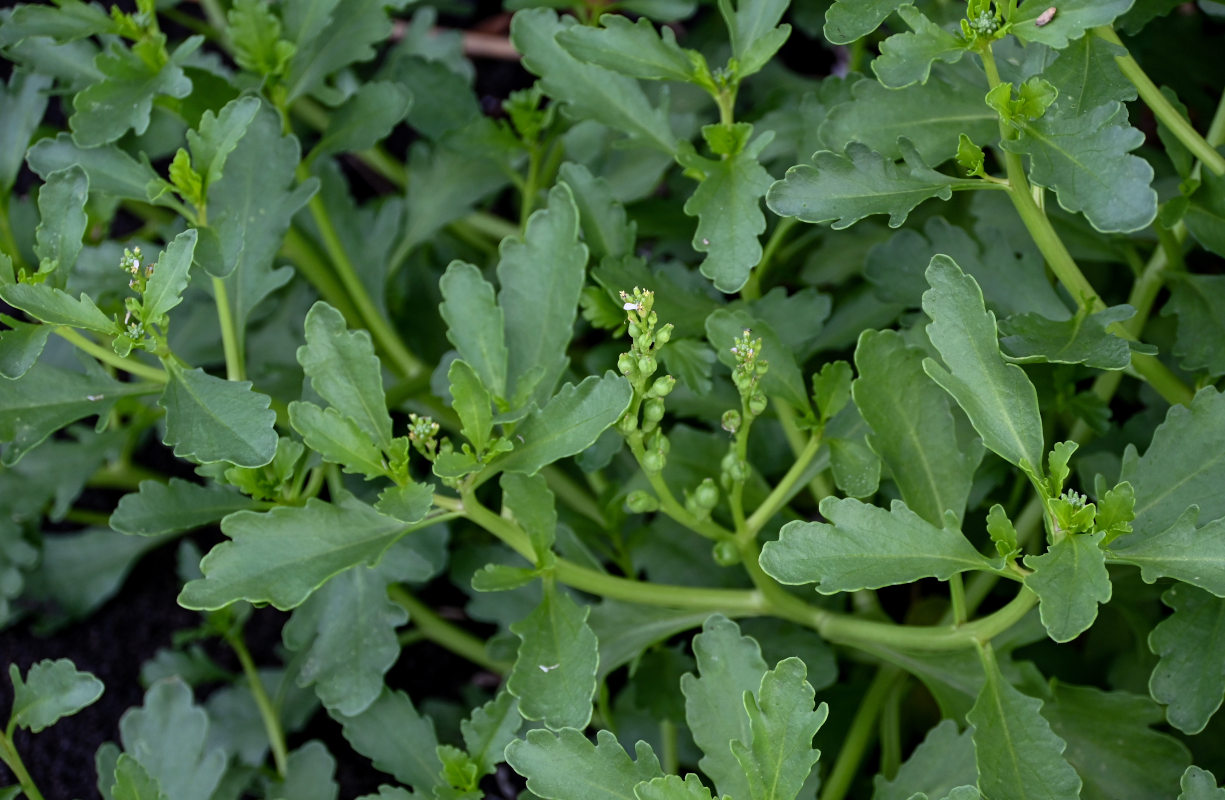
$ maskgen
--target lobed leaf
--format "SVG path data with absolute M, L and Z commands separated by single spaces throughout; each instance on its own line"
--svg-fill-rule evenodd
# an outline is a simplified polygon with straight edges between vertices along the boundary
M 431 717 L 420 715 L 407 695 L 401 691 L 393 691 L 384 687 L 377 699 L 359 714 L 347 716 L 336 711 L 330 712 L 343 725 L 343 735 L 353 749 L 370 759 L 376 769 L 394 776 L 398 781 L 414 788 L 427 797 L 433 788 L 442 784 L 441 777 L 442 764 L 437 755 L 438 743 Z
M 207 746 L 209 722 L 207 713 L 194 703 L 191 689 L 179 678 L 157 681 L 146 691 L 143 706 L 127 711 L 118 723 L 124 752 L 139 763 L 166 796 L 175 800 L 208 800 L 219 783 L 226 768 L 226 754 L 220 749 Z
M 95 702 L 103 692 L 103 684 L 92 674 L 77 670 L 73 662 L 67 659 L 50 660 L 45 659 L 32 665 L 23 680 L 17 664 L 9 664 L 9 674 L 13 687 L 13 698 L 9 718 L 10 724 L 33 733 L 38 733 L 54 724 L 63 717 L 70 716 Z
M 636 239 L 636 223 L 628 219 L 625 208 L 615 198 L 608 183 L 604 178 L 595 176 L 584 165 L 568 161 L 559 168 L 559 179 L 569 186 L 579 212 L 584 241 L 594 263 L 608 257 L 632 256 Z
M 971 46 L 959 36 L 943 29 L 912 5 L 902 4 L 897 7 L 897 11 L 912 31 L 894 34 L 880 44 L 880 56 L 872 61 L 872 68 L 882 84 L 890 88 L 901 88 L 914 83 L 926 83 L 930 74 L 931 66 L 934 61 L 956 63 Z
M 473 710 L 469 718 L 462 721 L 460 727 L 467 752 L 477 766 L 480 775 L 493 774 L 504 759 L 504 752 L 508 744 L 515 740 L 523 721 L 518 709 L 518 700 L 508 691 L 500 691 L 495 698 Z
M 682 780 L 678 775 L 668 775 L 638 784 L 634 790 L 634 797 L 638 800 L 716 800 L 697 775 L 690 773 Z
M 1112 101 L 1123 102 L 1135 100 L 1137 96 L 1136 87 L 1123 75 L 1115 58 L 1127 52 L 1097 35 L 1081 37 L 1059 51 L 1059 55 L 1043 73 L 1043 77 L 1058 89 L 1059 103 L 1073 113 L 1085 113 Z M 1064 10 L 1057 7 L 1056 18 Z
M 1000 322 L 999 329 L 1003 336 L 1000 341 L 1001 348 L 1011 360 L 1021 363 L 1047 363 L 1082 364 L 1096 369 L 1121 370 L 1130 365 L 1132 348 L 1128 341 L 1108 331 L 1109 326 L 1134 317 L 1135 309 L 1128 305 L 1119 305 L 1090 314 L 1087 307 L 1069 320 L 1052 320 L 1035 313 L 1023 313 L 1009 317 Z
M 578 730 L 567 728 L 554 733 L 543 729 L 530 730 L 524 739 L 514 740 L 506 749 L 506 760 L 515 771 L 527 778 L 528 789 L 542 800 L 636 800 L 635 787 L 643 782 L 663 777 L 659 762 L 649 744 L 642 741 L 636 743 L 636 761 L 631 759 L 618 743 L 615 735 L 606 729 L 598 730 L 594 745 Z
M 488 447 L 492 430 L 492 399 L 474 369 L 466 362 L 461 359 L 455 359 L 451 364 L 447 373 L 452 399 L 452 406 L 460 419 L 462 435 L 470 442 L 477 453 L 483 453 Z
M 874 777 L 874 791 L 871 800 L 910 800 L 915 792 L 922 792 L 931 797 L 941 797 L 960 786 L 976 782 L 977 778 L 971 729 L 959 732 L 957 723 L 950 719 L 944 719 L 927 732 L 924 739 L 901 765 L 891 780 L 879 774 Z
M 157 321 L 182 302 L 182 294 L 188 285 L 189 273 L 198 237 L 198 232 L 192 228 L 177 235 L 161 254 L 153 270 L 153 274 L 148 279 L 143 297 L 143 307 L 146 320 Z
M 174 455 L 201 463 L 227 462 L 244 467 L 259 467 L 271 462 L 276 450 L 278 438 L 274 428 L 276 414 L 270 408 L 270 397 L 253 391 L 250 381 L 230 381 L 207 374 L 200 368 L 186 370 L 175 361 L 165 362 L 169 380 L 157 404 L 166 409 L 166 430 L 163 442 L 174 447 Z
M 774 669 L 764 675 L 757 695 L 746 694 L 744 698 L 751 734 L 751 740 L 736 740 L 731 743 L 732 752 L 744 770 L 748 785 L 750 800 L 788 800 L 797 796 L 820 756 L 820 751 L 813 748 L 812 741 L 828 716 L 828 707 L 823 703 L 814 709 L 815 692 L 805 679 L 806 669 L 803 661 L 794 656 L 779 662 Z
M 873 32 L 900 6 L 906 4 L 910 0 L 836 0 L 826 10 L 823 34 L 828 41 L 837 45 L 849 44 Z
M 1069 46 L 1070 42 L 1083 36 L 1093 27 L 1108 25 L 1131 8 L 1136 0 L 1060 0 L 1055 15 L 1043 25 L 1037 24 L 1039 18 L 1048 6 L 1043 6 L 1041 1 L 1028 0 L 1011 18 L 1010 32 L 1022 41 L 1041 44 L 1060 50 Z
M 506 473 L 501 476 L 500 482 L 503 492 L 503 512 L 510 514 L 528 536 L 536 556 L 537 565 L 543 565 L 555 542 L 558 519 L 554 495 L 541 475 L 528 476 L 514 473 Z
M 1162 311 L 1162 316 L 1175 316 L 1177 320 L 1177 335 L 1172 351 L 1180 360 L 1180 366 L 1187 371 L 1205 371 L 1211 376 L 1225 375 L 1225 350 L 1215 345 L 1225 337 L 1225 308 L 1218 301 L 1225 289 L 1225 275 L 1196 275 L 1183 273 L 1170 280 L 1170 297 Z
M 475 266 L 459 261 L 452 261 L 439 283 L 444 300 L 439 310 L 448 327 L 447 337 L 459 352 L 460 358 L 472 366 L 486 389 L 494 396 L 503 399 L 507 397 L 507 363 L 508 357 L 505 340 L 503 311 L 496 301 L 492 285 L 487 282 Z
M 635 22 L 619 14 L 602 14 L 599 27 L 576 26 L 567 28 L 557 35 L 557 42 L 574 58 L 633 78 L 653 80 L 670 80 L 688 82 L 695 78 L 695 67 L 686 51 L 677 44 L 674 30 L 665 26 L 657 29 L 648 19 L 641 17 Z
M 171 478 L 167 484 L 151 480 L 141 481 L 137 491 L 121 497 L 110 519 L 111 528 L 122 533 L 141 536 L 157 536 L 191 530 L 218 522 L 233 512 L 254 508 L 255 501 L 223 486 L 194 484 L 179 478 Z
M 81 328 L 111 335 L 116 333 L 118 326 L 116 322 L 101 311 L 90 297 L 83 293 L 76 299 L 66 292 L 44 283 L 15 283 L 0 288 L 0 298 L 10 305 L 49 325 L 60 325 Z
M 84 207 L 88 196 L 89 182 L 83 168 L 74 165 L 51 174 L 37 192 L 41 223 L 36 230 L 34 251 L 39 260 L 39 272 L 47 273 L 62 269 L 61 280 L 75 264 L 82 247 L 82 241 L 88 222 Z
M 1024 558 L 1025 566 L 1034 571 L 1025 578 L 1025 585 L 1038 596 L 1040 616 L 1051 638 L 1057 642 L 1069 642 L 1090 627 L 1098 615 L 1097 605 L 1110 601 L 1112 585 L 1105 563 L 1105 554 L 1100 546 L 1104 533 L 1091 534 L 1066 534 L 1041 555 L 1029 555 Z
M 1122 535 L 1112 543 L 1108 553 L 1111 561 L 1140 566 L 1142 579 L 1150 584 L 1162 577 L 1171 577 L 1201 588 L 1219 597 L 1225 597 L 1225 518 L 1211 521 L 1197 528 L 1198 507 L 1192 505 L 1166 530 Z
M 1198 589 L 1182 584 L 1174 584 L 1162 596 L 1163 601 L 1174 613 L 1156 625 L 1148 637 L 1148 647 L 1159 659 L 1149 679 L 1149 690 L 1155 700 L 1167 705 L 1166 716 L 1171 725 L 1188 734 L 1196 734 L 1203 730 L 1221 705 L 1225 692 L 1225 640 L 1220 631 L 1225 630 L 1225 601 Z
M 586 621 L 591 607 L 580 606 L 564 592 L 547 584 L 539 607 L 509 628 L 521 641 L 515 663 L 507 679 L 507 690 L 519 699 L 520 712 L 525 719 L 542 721 L 549 729 L 585 728 L 591 718 L 598 663 L 598 641 Z

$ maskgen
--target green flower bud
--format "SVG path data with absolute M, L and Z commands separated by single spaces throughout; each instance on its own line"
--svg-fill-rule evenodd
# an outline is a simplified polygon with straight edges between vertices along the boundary
M 637 428 L 637 419 L 635 414 L 626 413 L 618 420 L 617 425 L 618 432 L 624 436 L 628 436 L 634 432 Z
M 693 497 L 698 506 L 709 511 L 714 509 L 718 505 L 720 493 L 714 482 L 711 478 L 705 478 L 693 493 Z
M 636 323 L 630 323 L 627 329 L 629 334 L 633 339 L 637 339 L 641 334 L 641 330 L 640 326 Z
M 641 357 L 637 361 L 637 367 L 640 373 L 645 376 L 649 376 L 655 372 L 657 368 L 657 363 L 655 358 L 649 355 Z
M 742 420 L 740 412 L 733 409 L 731 409 L 723 413 L 721 420 L 721 427 L 730 434 L 735 435 L 741 425 Z
M 657 423 L 664 417 L 665 407 L 663 400 L 659 398 L 650 398 L 645 403 L 643 409 L 643 420 Z
M 618 369 L 623 375 L 628 376 L 632 375 L 636 366 L 635 361 L 629 353 L 622 353 L 618 358 Z
M 674 327 L 670 322 L 661 328 L 656 334 L 656 338 L 657 344 L 662 345 L 667 344 L 670 340 Z
M 740 554 L 734 543 L 730 541 L 720 541 L 713 546 L 712 555 L 717 564 L 724 566 L 733 566 L 740 562 Z
M 631 512 L 636 513 L 649 513 L 658 510 L 659 506 L 658 499 L 652 494 L 644 490 L 636 490 L 628 495 L 626 499 L 626 505 Z
M 749 411 L 754 417 L 759 416 L 765 411 L 767 404 L 766 397 L 760 393 L 756 393 L 749 401 Z
M 642 462 L 642 466 L 645 471 L 649 473 L 658 473 L 662 471 L 666 463 L 666 456 L 662 453 L 655 451 L 648 451 L 643 455 Z
M 671 393 L 675 387 L 677 381 L 672 375 L 665 375 L 655 380 L 648 392 L 648 396 L 652 396 L 661 398 L 665 397 Z

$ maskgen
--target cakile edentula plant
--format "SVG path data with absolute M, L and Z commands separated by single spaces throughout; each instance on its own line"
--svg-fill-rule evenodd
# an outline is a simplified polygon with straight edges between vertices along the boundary
M 470 61 L 445 9 L 379 0 L 138 0 L 134 8 L 60 0 L 0 10 L 0 478 L 0 615 L 13 689 L 0 746 L 0 799 L 50 797 L 51 766 L 107 800 L 538 798 L 545 800 L 941 800 L 1212 799 L 1225 772 L 1220 706 L 1225 694 L 1225 275 L 1225 73 L 1222 4 L 1129 0 L 830 2 L 649 0 L 505 5 L 522 68 Z M 157 551 L 171 554 L 181 621 L 139 660 L 144 700 L 111 720 L 90 764 L 55 763 L 54 742 L 78 736 L 78 713 L 106 695 L 91 649 L 110 608 L 135 623 L 155 614 L 125 604 Z M 497 103 L 472 88 L 499 68 L 519 82 Z M 52 652 L 33 633 L 68 630 L 80 651 Z M 440 651 L 469 666 L 435 684 Z

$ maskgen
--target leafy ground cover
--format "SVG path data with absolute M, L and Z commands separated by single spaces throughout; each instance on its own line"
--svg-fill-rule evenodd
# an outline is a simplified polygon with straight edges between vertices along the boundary
M 530 76 L 501 102 L 489 102 L 460 34 L 436 29 L 441 9 L 367 0 L 159 2 L 112 8 L 63 0 L 0 10 L 0 301 L 0 614 L 10 663 L 0 800 L 93 794 L 111 800 L 541 797 L 545 800 L 1222 798 L 1225 685 L 1225 346 L 1225 118 L 1222 4 L 1119 0 L 921 2 L 632 0 L 586 5 L 510 3 L 509 40 Z

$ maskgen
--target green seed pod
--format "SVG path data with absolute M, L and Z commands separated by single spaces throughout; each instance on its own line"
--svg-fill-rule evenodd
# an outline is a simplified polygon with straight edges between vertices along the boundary
M 657 363 L 654 357 L 650 356 L 643 356 L 637 360 L 637 367 L 640 373 L 644 376 L 652 375 L 657 370 Z
M 700 507 L 709 511 L 714 509 L 717 505 L 719 501 L 720 493 L 714 482 L 711 478 L 705 478 L 693 493 L 693 497 L 695 501 Z
M 722 415 L 721 422 L 721 427 L 730 434 L 735 435 L 741 425 L 742 420 L 740 412 L 733 409 L 727 411 Z
M 712 555 L 716 563 L 722 566 L 733 566 L 740 562 L 740 554 L 734 543 L 730 541 L 720 541 L 713 546 Z
M 641 334 L 641 330 L 640 326 L 636 323 L 630 323 L 627 329 L 629 334 L 632 339 L 637 339 Z
M 636 513 L 649 513 L 658 510 L 659 506 L 658 499 L 652 494 L 644 490 L 636 490 L 628 495 L 626 499 L 626 505 L 631 512 Z
M 618 369 L 623 375 L 628 376 L 632 375 L 636 366 L 636 362 L 629 353 L 622 353 L 618 358 Z
M 749 411 L 754 417 L 759 416 L 765 411 L 767 404 L 766 397 L 760 393 L 756 393 L 749 401 Z
M 635 414 L 626 413 L 618 420 L 617 425 L 618 432 L 624 436 L 628 436 L 634 432 L 637 428 L 637 419 Z
M 643 455 L 642 462 L 643 469 L 649 473 L 658 473 L 662 471 L 666 463 L 666 458 L 664 454 L 656 451 L 648 451 Z
M 655 380 L 647 395 L 661 398 L 665 397 L 671 393 L 675 387 L 677 381 L 672 375 L 665 375 Z

